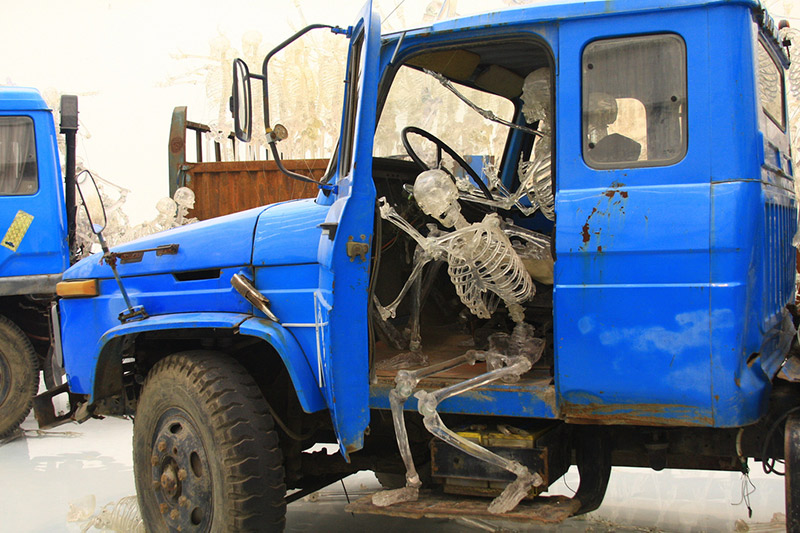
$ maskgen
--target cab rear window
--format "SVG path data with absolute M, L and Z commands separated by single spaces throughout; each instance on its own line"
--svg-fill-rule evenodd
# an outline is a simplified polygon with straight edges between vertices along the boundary
M 599 40 L 591 43 L 584 50 L 582 61 L 582 119 L 584 160 L 590 167 L 602 169 L 670 165 L 682 159 L 687 149 L 687 105 L 686 50 L 684 41 L 674 33 Z
M 0 196 L 28 195 L 38 192 L 38 178 L 34 129 L 32 118 L 26 117 L 2 116 L 0 120 Z

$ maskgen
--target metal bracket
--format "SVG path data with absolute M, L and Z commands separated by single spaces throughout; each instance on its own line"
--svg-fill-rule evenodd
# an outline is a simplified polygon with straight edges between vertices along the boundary
M 163 245 L 153 248 L 123 252 L 110 252 L 103 257 L 107 264 L 112 265 L 118 258 L 122 264 L 142 262 L 141 261 L 145 252 L 153 251 L 156 252 L 156 256 L 171 255 L 177 255 L 179 248 L 179 244 L 170 244 L 166 245 Z
M 55 388 L 51 389 L 40 394 L 35 397 L 33 403 L 34 413 L 40 429 L 48 429 L 73 421 L 83 422 L 88 418 L 90 414 L 85 408 L 81 410 L 82 405 L 86 407 L 87 395 L 77 394 L 70 392 L 68 383 L 65 383 Z M 54 397 L 66 393 L 69 397 L 69 411 L 63 414 L 57 415 L 52 401 Z
M 140 306 L 133 306 L 120 313 L 118 316 L 118 320 L 122 323 L 126 323 L 132 321 L 137 321 L 146 319 L 148 316 L 143 306 L 139 305 Z
M 369 251 L 369 243 L 365 242 L 355 241 L 353 236 L 349 236 L 348 241 L 346 245 L 346 251 L 348 258 L 349 256 L 352 263 L 356 257 L 360 257 L 362 261 L 366 261 L 366 255 Z M 362 234 L 361 238 L 363 239 L 366 237 Z

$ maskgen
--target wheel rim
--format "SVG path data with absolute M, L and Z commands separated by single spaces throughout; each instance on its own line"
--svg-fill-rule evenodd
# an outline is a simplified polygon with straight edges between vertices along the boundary
M 11 388 L 11 383 L 12 379 L 11 370 L 4 354 L 0 351 L 0 405 L 4 404 L 7 398 Z
M 169 529 L 173 531 L 208 531 L 213 521 L 212 481 L 209 461 L 198 429 L 185 411 L 175 408 L 169 408 L 162 416 L 154 434 L 151 476 L 157 505 Z

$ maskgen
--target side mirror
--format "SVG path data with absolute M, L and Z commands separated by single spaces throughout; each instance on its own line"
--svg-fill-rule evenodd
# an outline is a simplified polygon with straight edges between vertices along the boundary
M 93 233 L 99 234 L 105 229 L 107 222 L 106 214 L 99 190 L 91 173 L 84 169 L 76 178 L 76 184 Z
M 230 105 L 234 121 L 235 132 L 236 138 L 243 142 L 249 142 L 251 138 L 252 128 L 252 99 L 249 70 L 246 64 L 243 60 L 236 58 L 233 63 L 233 84 Z

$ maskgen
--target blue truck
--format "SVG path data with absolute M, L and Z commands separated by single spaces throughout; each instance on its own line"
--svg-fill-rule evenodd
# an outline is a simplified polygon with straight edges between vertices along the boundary
M 310 25 L 274 48 L 256 73 L 236 60 L 231 105 L 239 140 L 248 141 L 253 131 L 251 84 L 263 85 L 264 125 L 276 164 L 287 129 L 270 123 L 269 60 L 307 31 L 331 31 L 349 40 L 340 141 L 315 197 L 273 204 L 171 230 L 87 258 L 68 269 L 59 285 L 58 332 L 74 417 L 117 416 L 133 418 L 134 470 L 140 509 L 148 531 L 283 530 L 286 504 L 360 469 L 375 470 L 387 489 L 351 504 L 351 511 L 413 517 L 471 517 L 554 522 L 598 508 L 614 466 L 748 471 L 751 458 L 777 473 L 785 463 L 788 531 L 800 531 L 800 445 L 795 257 L 797 210 L 785 91 L 791 44 L 757 0 L 551 1 L 384 35 L 369 2 L 350 28 Z M 573 498 L 541 495 L 574 464 L 581 477 Z M 338 454 L 310 450 L 320 443 L 336 443 Z M 94 213 L 95 230 L 102 230 L 102 213 Z M 288 176 L 306 181 L 313 179 L 288 169 Z
M 0 439 L 15 431 L 30 411 L 34 397 L 38 391 L 40 370 L 44 370 L 45 380 L 49 387 L 62 379 L 51 345 L 50 308 L 62 273 L 70 264 L 71 235 L 74 239 L 74 186 L 65 188 L 59 156 L 58 140 L 53 114 L 37 90 L 18 87 L 1 87 L 0 92 L 0 232 L 3 236 L 0 246 Z M 61 131 L 66 136 L 67 152 L 65 179 L 74 184 L 74 148 L 77 129 L 77 97 L 65 96 L 62 100 Z

